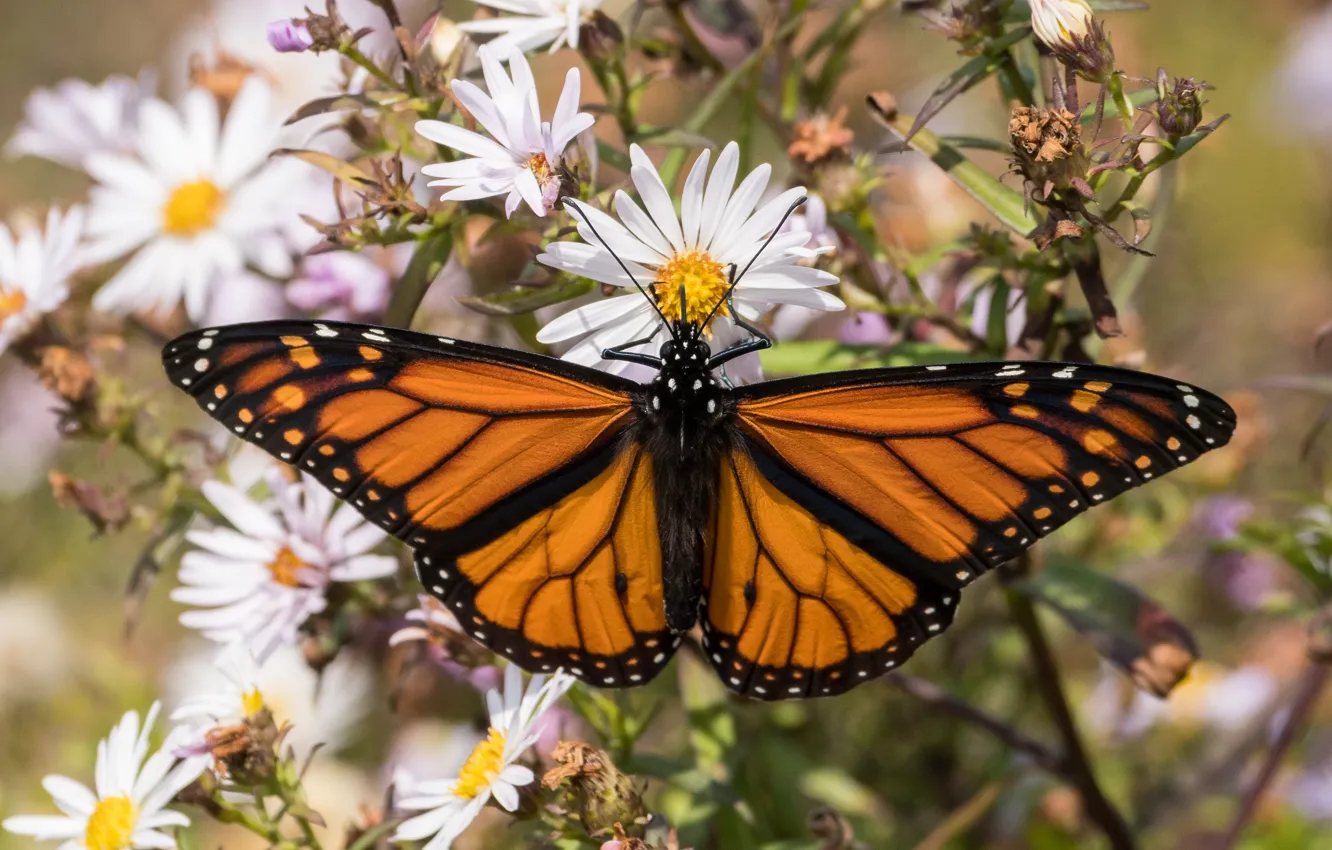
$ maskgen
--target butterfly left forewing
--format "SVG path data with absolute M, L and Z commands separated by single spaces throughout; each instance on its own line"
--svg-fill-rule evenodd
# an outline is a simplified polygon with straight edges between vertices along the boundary
M 593 370 L 522 352 L 403 331 L 343 323 L 273 322 L 196 331 L 172 341 L 162 353 L 169 378 L 235 434 L 306 473 L 417 551 L 417 570 L 428 590 L 446 603 L 471 635 L 532 671 L 561 665 L 598 684 L 635 684 L 654 676 L 674 649 L 665 627 L 650 462 L 627 435 L 636 421 L 630 382 Z

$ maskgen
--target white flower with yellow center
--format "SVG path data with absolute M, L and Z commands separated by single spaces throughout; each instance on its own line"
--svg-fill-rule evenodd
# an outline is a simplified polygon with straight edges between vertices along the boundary
M 302 758 L 320 744 L 336 753 L 355 738 L 357 728 L 377 697 L 375 674 L 352 651 L 343 651 L 318 673 L 311 669 L 302 652 L 292 645 L 279 648 L 260 666 L 246 646 L 237 642 L 218 653 L 191 652 L 170 667 L 163 682 L 168 705 L 175 705 L 170 718 L 191 728 L 190 746 L 206 752 L 209 731 L 253 720 L 263 709 L 270 711 L 274 725 L 292 727 L 282 741 Z
M 201 774 L 211 759 L 205 755 L 177 759 L 173 752 L 181 739 L 181 730 L 175 730 L 157 752 L 149 756 L 149 736 L 160 708 L 155 702 L 140 730 L 138 712 L 128 711 L 107 738 L 99 742 L 95 771 L 95 790 L 61 775 L 48 775 L 42 783 L 63 815 L 9 817 L 1 824 L 5 830 L 43 840 L 62 840 L 61 850 L 126 850 L 142 848 L 165 850 L 176 847 L 176 840 L 163 829 L 190 825 L 186 815 L 165 808 L 177 794 Z
M 48 213 L 43 231 L 31 221 L 20 221 L 13 232 L 0 223 L 0 354 L 22 334 L 26 333 L 41 316 L 58 308 L 68 297 L 68 278 L 80 265 L 79 249 L 84 227 L 84 212 L 76 206 L 65 215 L 53 208 Z
M 156 81 L 151 74 L 143 74 L 137 80 L 122 76 L 112 76 L 97 86 L 80 79 L 65 79 L 53 88 L 36 88 L 25 101 L 23 121 L 4 148 L 9 157 L 27 155 L 40 157 L 72 167 L 81 167 L 87 157 L 95 153 L 126 153 L 132 150 L 141 102 L 152 96 Z
M 186 538 L 199 548 L 184 555 L 179 572 L 182 586 L 171 591 L 171 599 L 197 608 L 180 614 L 181 623 L 220 643 L 243 641 L 261 664 L 279 646 L 296 641 L 301 624 L 326 607 L 326 589 L 331 582 L 352 582 L 386 577 L 398 571 L 396 558 L 369 553 L 387 534 L 364 520 L 352 505 L 336 506 L 334 496 L 309 477 L 289 484 L 276 469 L 266 478 L 275 498 L 259 503 L 240 490 L 216 480 L 203 483 L 203 494 L 233 527 L 190 531 Z
M 292 159 L 270 159 L 282 120 L 271 108 L 271 90 L 260 77 L 250 76 L 222 119 L 216 98 L 204 89 L 190 89 L 178 110 L 155 98 L 142 104 L 134 157 L 95 153 L 86 160 L 86 168 L 99 185 L 91 192 L 89 260 L 107 261 L 134 253 L 121 270 L 94 296 L 94 307 L 114 313 L 169 310 L 182 301 L 191 320 L 201 320 L 215 288 L 250 265 L 269 275 L 281 277 L 292 271 L 293 235 L 300 223 L 299 215 L 313 185 L 310 167 Z
M 513 12 L 514 16 L 502 16 L 464 22 L 458 27 L 465 32 L 479 34 L 499 34 L 488 45 L 506 55 L 512 47 L 524 52 L 549 45 L 550 52 L 555 52 L 566 44 L 577 50 L 580 28 L 600 6 L 601 0 L 476 0 L 479 4 L 504 12 Z
M 1053 49 L 1058 47 L 1077 48 L 1075 40 L 1080 40 L 1088 34 L 1094 12 L 1086 0 L 1030 0 L 1032 27 L 1037 37 L 1047 46 Z
M 409 782 L 399 789 L 398 807 L 406 810 L 424 812 L 401 823 L 394 836 L 394 841 L 421 841 L 431 838 L 423 850 L 446 850 L 476 817 L 492 797 L 507 811 L 515 811 L 519 804 L 518 788 L 533 783 L 535 776 L 532 770 L 515 762 L 540 738 L 542 716 L 576 683 L 574 678 L 557 669 L 548 681 L 541 675 L 533 676 L 525 691 L 521 672 L 515 665 L 510 664 L 506 670 L 503 695 L 493 689 L 486 694 L 491 725 L 486 739 L 477 745 L 465 762 L 456 779 Z
M 466 154 L 468 158 L 424 166 L 421 173 L 436 179 L 427 185 L 452 187 L 441 200 L 469 200 L 506 195 L 505 212 L 510 216 L 523 201 L 540 217 L 554 208 L 560 192 L 560 169 L 566 147 L 577 135 L 595 123 L 594 116 L 578 111 L 581 90 L 578 68 L 569 69 L 552 122 L 542 122 L 534 78 L 527 62 L 516 48 L 508 54 L 512 77 L 504 70 L 499 54 L 487 46 L 478 51 L 489 94 L 466 80 L 453 80 L 451 90 L 491 137 L 440 121 L 417 122 L 417 132 L 436 143 Z
M 629 364 L 602 360 L 602 350 L 651 336 L 653 341 L 633 349 L 654 354 L 667 336 L 656 309 L 673 321 L 680 317 L 682 287 L 684 314 L 690 322 L 701 322 L 712 313 L 707 332 L 718 337 L 712 348 L 718 349 L 742 336 L 732 321 L 730 304 L 717 304 L 727 293 L 731 265 L 742 275 L 733 292 L 733 305 L 743 318 L 752 322 L 777 305 L 790 304 L 826 311 L 844 309 L 843 301 L 819 288 L 838 282 L 835 275 L 801 264 L 828 250 L 807 248 L 811 235 L 806 230 L 784 230 L 763 247 L 794 203 L 806 194 L 802 187 L 792 188 L 759 206 L 771 174 L 770 165 L 759 165 L 735 188 L 740 149 L 733 141 L 724 148 L 709 176 L 709 150 L 701 153 L 684 182 L 680 216 L 651 159 L 636 145 L 631 146 L 631 178 L 647 211 L 621 190 L 614 201 L 620 222 L 603 212 L 576 201 L 579 234 L 585 242 L 552 242 L 538 260 L 555 268 L 613 286 L 633 289 L 635 281 L 647 288 L 657 307 L 637 292 L 610 298 L 568 312 L 545 326 L 537 336 L 543 344 L 582 338 L 563 358 L 619 373 Z

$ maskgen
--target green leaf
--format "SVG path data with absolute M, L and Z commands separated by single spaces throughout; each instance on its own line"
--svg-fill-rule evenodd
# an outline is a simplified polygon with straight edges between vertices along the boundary
M 1024 236 L 1035 230 L 1039 222 L 1026 210 L 1023 197 L 1019 192 L 1004 185 L 996 178 L 966 157 L 960 150 L 945 143 L 931 131 L 922 129 L 907 141 L 907 136 L 914 123 L 908 115 L 882 105 L 872 93 L 866 99 L 871 113 L 878 121 L 912 149 L 924 154 L 947 173 L 951 179 L 1006 226 Z
M 563 302 L 586 294 L 596 287 L 595 281 L 564 274 L 557 282 L 541 286 L 516 286 L 501 292 L 487 295 L 458 297 L 457 301 L 472 309 L 491 316 L 510 316 L 532 312 L 540 308 Z
M 1019 28 L 1009 32 L 1000 38 L 986 45 L 984 52 L 967 62 L 944 79 L 921 107 L 905 138 L 909 141 L 931 119 L 949 103 L 957 97 L 987 79 L 1009 61 L 1008 49 L 1026 37 L 1029 32 L 1027 28 Z
M 1053 564 L 1039 574 L 1015 583 L 1013 589 L 1045 605 L 1057 613 L 1073 628 L 1087 638 L 1099 654 L 1123 670 L 1140 689 L 1163 698 L 1181 681 L 1197 656 L 1197 647 L 1190 631 L 1161 606 L 1130 585 L 1084 567 L 1067 562 Z
M 331 112 L 359 109 L 377 109 L 403 99 L 401 95 L 380 101 L 365 94 L 353 93 L 346 93 L 325 97 L 317 98 L 302 105 L 283 122 L 288 125 L 304 119 Z
M 423 298 L 430 285 L 439 275 L 448 259 L 453 247 L 453 233 L 447 229 L 419 241 L 406 270 L 394 289 L 384 315 L 385 324 L 396 327 L 409 328 Z
M 946 348 L 932 343 L 911 341 L 898 343 L 890 346 L 849 345 L 829 340 L 783 342 L 759 354 L 765 374 L 776 376 L 802 375 L 862 368 L 896 367 L 928 364 L 964 362 L 973 358 L 966 353 Z

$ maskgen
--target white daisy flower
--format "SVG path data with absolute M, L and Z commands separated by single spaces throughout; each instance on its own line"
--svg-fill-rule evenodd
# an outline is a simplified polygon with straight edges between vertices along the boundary
M 334 496 L 309 477 L 289 484 L 275 468 L 266 479 L 275 498 L 257 503 L 240 490 L 216 480 L 203 483 L 203 493 L 233 527 L 190 531 L 186 538 L 199 548 L 183 556 L 180 572 L 181 586 L 170 593 L 172 600 L 197 608 L 181 614 L 180 623 L 219 643 L 243 640 L 261 663 L 283 643 L 294 643 L 304 620 L 326 608 L 326 589 L 331 582 L 352 582 L 392 576 L 399 568 L 395 558 L 367 553 L 387 537 L 384 531 L 366 522 L 350 504 L 337 505 Z
M 548 681 L 541 675 L 533 676 L 525 692 L 520 669 L 511 664 L 506 670 L 503 696 L 495 689 L 486 693 L 491 725 L 486 740 L 477 745 L 462 767 L 456 779 L 413 782 L 401 780 L 399 808 L 424 812 L 400 824 L 394 836 L 394 841 L 420 841 L 433 836 L 424 850 L 446 850 L 476 817 L 492 797 L 507 811 L 515 811 L 519 804 L 518 787 L 528 785 L 536 779 L 532 770 L 515 762 L 539 739 L 542 716 L 574 685 L 575 679 L 558 669 Z
M 550 44 L 550 52 L 555 52 L 566 44 L 577 50 L 580 28 L 601 5 L 601 0 L 475 0 L 480 4 L 501 11 L 514 13 L 514 16 L 503 16 L 470 21 L 459 24 L 459 28 L 465 32 L 479 34 L 499 34 L 488 45 L 500 50 L 502 55 L 507 55 L 511 49 L 527 52 Z
M 236 643 L 217 653 L 191 652 L 169 670 L 164 684 L 168 703 L 176 705 L 170 717 L 192 730 L 187 745 L 206 752 L 208 733 L 215 728 L 245 723 L 267 708 L 277 726 L 291 725 L 283 741 L 302 758 L 320 744 L 335 752 L 349 744 L 376 697 L 375 674 L 352 652 L 342 652 L 318 674 L 310 668 L 299 648 L 283 645 L 260 665 L 245 644 Z
M 202 755 L 179 760 L 172 754 L 179 735 L 174 731 L 158 751 L 149 757 L 149 735 L 161 706 L 154 702 L 141 730 L 137 711 L 128 712 L 106 738 L 99 743 L 95 771 L 95 791 L 74 780 L 60 775 L 48 775 L 42 783 L 64 815 L 10 817 L 1 824 L 7 831 L 44 840 L 62 840 L 61 850 L 126 850 L 142 848 L 165 850 L 176 847 L 176 840 L 162 828 L 189 826 L 189 820 L 184 814 L 164 808 L 176 795 L 202 773 L 210 759 Z
M 656 309 L 673 321 L 681 315 L 680 288 L 684 287 L 684 312 L 689 321 L 702 322 L 726 294 L 731 264 L 744 273 L 733 291 L 734 305 L 744 319 L 754 321 L 776 305 L 791 304 L 826 311 L 844 309 L 842 300 L 818 288 L 838 282 L 833 274 L 800 264 L 827 250 L 807 248 L 811 233 L 801 230 L 781 231 L 765 249 L 764 244 L 795 201 L 806 195 L 802 187 L 791 188 L 755 209 L 769 181 L 771 166 L 759 165 L 733 191 L 740 151 L 734 141 L 726 146 L 708 175 L 709 151 L 701 153 L 688 175 L 683 189 L 682 216 L 677 216 L 671 197 L 650 159 L 638 145 L 631 146 L 631 178 L 647 211 L 622 191 L 616 193 L 615 208 L 620 220 L 577 201 L 579 234 L 585 242 L 552 242 L 538 260 L 555 268 L 615 286 L 633 288 L 635 279 L 655 297 L 656 307 L 637 292 L 602 300 L 566 313 L 545 326 L 537 336 L 543 344 L 582 338 L 563 358 L 619 373 L 629 364 L 601 359 L 602 350 L 651 335 L 653 342 L 631 349 L 655 354 L 667 335 Z M 718 306 L 707 331 L 715 336 L 713 348 L 718 350 L 745 335 L 731 320 L 729 305 Z
M 1085 37 L 1088 33 L 1094 13 L 1090 5 L 1084 0 L 1030 0 L 1032 27 L 1037 37 L 1047 46 L 1053 49 L 1063 46 L 1075 49 L 1079 46 L 1075 40 Z
M 487 46 L 478 51 L 489 95 L 467 80 L 453 80 L 452 91 L 493 139 L 446 122 L 429 120 L 418 122 L 415 129 L 427 139 L 465 154 L 470 158 L 424 166 L 421 172 L 436 179 L 429 186 L 455 187 L 443 195 L 441 200 L 471 200 L 506 194 L 505 213 L 510 216 L 523 200 L 539 216 L 545 216 L 554 206 L 560 193 L 560 169 L 565 149 L 576 136 L 596 122 L 592 115 L 577 111 L 580 99 L 580 76 L 577 68 L 569 69 L 552 122 L 542 122 L 535 82 L 528 62 L 516 48 L 509 53 L 510 74 L 505 71 L 498 54 Z
M 319 182 L 308 165 L 287 158 L 271 159 L 281 120 L 271 109 L 271 89 L 260 77 L 251 75 L 221 121 L 217 99 L 203 88 L 188 91 L 178 111 L 155 98 L 141 105 L 135 157 L 96 154 L 88 158 L 85 168 L 99 184 L 91 194 L 89 259 L 104 262 L 135 252 L 131 260 L 95 295 L 94 307 L 116 313 L 170 309 L 182 300 L 192 321 L 202 319 L 216 285 L 252 264 L 265 274 L 281 278 L 292 271 L 293 235 L 300 227 L 299 216 L 311 191 Z
M 72 167 L 81 167 L 89 155 L 97 153 L 126 153 L 132 149 L 137 127 L 139 107 L 154 92 L 155 78 L 144 73 L 138 80 L 123 76 L 112 76 L 98 86 L 76 78 L 62 81 L 53 88 L 37 88 L 29 95 L 25 103 L 23 120 L 6 146 L 6 153 L 13 157 L 29 155 L 43 158 Z
M 80 243 L 84 230 L 84 211 L 77 206 L 63 214 L 53 207 L 48 213 L 43 231 L 30 220 L 20 222 L 14 232 L 0 222 L 0 353 L 35 324 L 40 317 L 55 310 L 69 297 L 68 278 L 81 266 Z

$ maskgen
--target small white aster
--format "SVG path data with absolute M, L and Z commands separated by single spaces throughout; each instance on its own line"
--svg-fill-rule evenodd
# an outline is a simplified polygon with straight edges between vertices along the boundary
M 12 233 L 8 227 L 0 223 L 0 354 L 22 334 L 26 333 L 39 318 L 60 306 L 69 296 L 68 278 L 80 265 L 80 244 L 84 227 L 84 211 L 75 206 L 64 214 L 53 208 L 48 213 L 43 231 L 30 221 L 21 221 Z
M 190 89 L 178 110 L 155 98 L 142 104 L 134 155 L 93 154 L 85 166 L 99 185 L 93 189 L 89 221 L 89 259 L 98 263 L 134 253 L 124 267 L 94 296 L 94 307 L 114 313 L 166 310 L 183 301 L 189 317 L 198 322 L 205 314 L 212 291 L 229 276 L 237 275 L 249 264 L 272 276 L 284 276 L 292 271 L 292 235 L 315 182 L 309 165 L 287 158 L 271 159 L 282 119 L 271 109 L 272 93 L 266 81 L 250 75 L 222 120 L 215 97 L 204 89 Z
M 574 685 L 575 678 L 558 669 L 548 681 L 541 675 L 534 675 L 525 691 L 521 671 L 511 663 L 506 670 L 503 695 L 494 690 L 486 693 L 491 725 L 486 740 L 477 745 L 455 779 L 404 783 L 398 803 L 400 808 L 424 812 L 401 823 L 393 837 L 395 841 L 421 841 L 431 838 L 423 850 L 448 850 L 452 843 L 472 822 L 492 797 L 507 811 L 515 811 L 519 803 L 518 787 L 528 785 L 536 779 L 532 770 L 515 762 L 540 738 L 542 716 Z
M 203 494 L 233 527 L 190 531 L 186 538 L 199 548 L 184 555 L 179 572 L 182 586 L 171 591 L 172 600 L 197 608 L 180 614 L 181 623 L 220 643 L 244 641 L 258 661 L 263 662 L 279 645 L 293 643 L 304 620 L 326 608 L 326 589 L 330 583 L 377 579 L 397 572 L 395 558 L 367 553 L 387 537 L 384 531 L 365 521 L 350 504 L 335 507 L 335 497 L 308 476 L 296 483 L 288 483 L 275 468 L 267 479 L 275 498 L 257 503 L 240 490 L 216 480 L 203 483 Z
M 140 106 L 153 92 L 155 81 L 152 75 L 144 74 L 137 80 L 122 76 L 112 76 L 97 86 L 76 78 L 62 81 L 53 88 L 37 88 L 29 95 L 25 103 L 23 120 L 6 146 L 6 153 L 13 157 L 28 155 L 43 158 L 72 167 L 81 167 L 90 155 L 98 153 L 126 153 L 132 150 L 136 133 Z
M 560 192 L 560 168 L 565 150 L 573 139 L 596 122 L 592 115 L 578 111 L 581 79 L 577 68 L 569 69 L 552 122 L 542 122 L 535 81 L 527 61 L 515 48 L 509 55 L 511 78 L 501 63 L 499 54 L 486 45 L 479 53 L 488 93 L 466 80 L 453 80 L 451 89 L 490 137 L 438 120 L 419 121 L 415 129 L 427 139 L 466 154 L 469 158 L 423 166 L 422 173 L 435 179 L 427 185 L 453 187 L 441 197 L 445 200 L 468 200 L 505 195 L 505 214 L 510 216 L 522 201 L 541 217 L 554 208 Z
M 575 49 L 579 46 L 579 29 L 601 5 L 601 0 L 475 0 L 480 4 L 501 11 L 514 13 L 514 16 L 502 16 L 464 22 L 458 26 L 464 32 L 480 34 L 499 34 L 490 44 L 505 55 L 512 48 L 525 52 L 549 45 L 550 52 L 555 52 L 566 44 Z
M 735 188 L 739 157 L 739 146 L 733 142 L 724 147 L 709 175 L 709 151 L 704 150 L 692 167 L 684 184 L 680 217 L 654 165 L 641 148 L 631 145 L 631 178 L 647 211 L 621 190 L 614 198 L 619 221 L 599 210 L 571 200 L 578 208 L 578 230 L 584 242 L 552 242 L 538 260 L 552 267 L 621 288 L 635 286 L 615 256 L 652 295 L 663 314 L 672 321 L 680 315 L 680 285 L 684 285 L 684 312 L 691 322 L 701 322 L 726 293 L 730 265 L 741 271 L 753 261 L 733 291 L 735 307 L 746 320 L 754 321 L 776 305 L 789 304 L 825 311 L 844 309 L 843 301 L 819 288 L 838 282 L 830 273 L 802 264 L 828 249 L 806 247 L 812 238 L 808 230 L 782 230 L 765 249 L 763 245 L 795 201 L 806 194 L 802 187 L 793 188 L 758 206 L 772 172 L 768 164 L 759 165 Z M 564 314 L 544 327 L 537 336 L 544 344 L 583 338 L 564 355 L 565 359 L 619 373 L 629 364 L 601 359 L 602 350 L 650 335 L 660 322 L 654 307 L 636 292 L 599 301 Z M 743 336 L 725 304 L 717 309 L 707 330 L 714 335 L 714 351 Z M 665 328 L 658 328 L 652 342 L 634 349 L 653 353 L 667 336 Z
M 351 651 L 342 652 L 318 673 L 311 669 L 302 652 L 295 646 L 282 646 L 260 666 L 244 643 L 235 643 L 218 652 L 191 652 L 171 666 L 163 683 L 168 704 L 176 706 L 170 717 L 191 731 L 186 747 L 198 752 L 209 752 L 208 732 L 216 728 L 243 723 L 267 708 L 276 726 L 290 728 L 282 741 L 302 758 L 320 744 L 336 753 L 356 738 L 357 728 L 375 700 L 376 684 L 373 672 Z
M 43 840 L 62 840 L 61 850 L 141 850 L 169 850 L 176 847 L 176 839 L 162 828 L 189 826 L 186 815 L 165 808 L 175 796 L 201 774 L 211 760 L 206 756 L 191 756 L 178 760 L 173 753 L 183 730 L 175 730 L 157 752 L 149 756 L 149 736 L 160 708 L 155 702 L 140 730 L 138 712 L 127 712 L 108 737 L 99 742 L 95 770 L 95 790 L 65 776 L 48 775 L 42 783 L 64 815 L 18 816 L 7 818 L 2 825 L 5 830 Z

